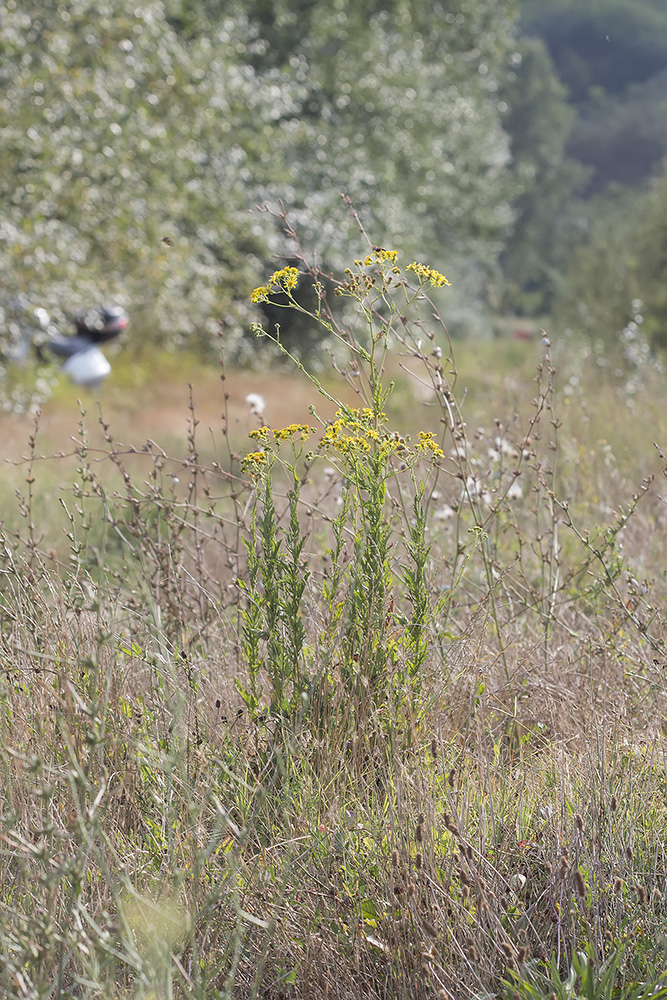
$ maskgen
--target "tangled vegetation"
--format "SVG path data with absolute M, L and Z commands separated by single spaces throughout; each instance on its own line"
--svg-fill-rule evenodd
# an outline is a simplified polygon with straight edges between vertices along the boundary
M 301 258 L 255 291 L 286 309 L 308 310 L 294 297 L 297 282 L 312 285 L 315 305 L 305 318 L 336 340 L 337 395 L 296 359 L 297 373 L 314 387 L 310 422 L 271 428 L 259 420 L 242 455 L 227 421 L 214 459 L 201 452 L 194 406 L 186 455 L 174 459 L 156 445 L 122 446 L 102 418 L 95 445 L 84 420 L 75 446 L 73 485 L 60 493 L 61 536 L 54 532 L 56 513 L 39 496 L 43 464 L 36 435 L 22 475 L 17 523 L 5 522 L 0 556 L 2 773 L 0 929 L 0 993 L 9 998 L 415 998 L 644 998 L 665 996 L 665 672 L 664 573 L 649 541 L 665 529 L 664 506 L 649 477 L 630 491 L 610 448 L 585 443 L 582 419 L 595 421 L 595 400 L 572 370 L 576 349 L 567 347 L 560 376 L 547 335 L 529 396 L 520 387 L 507 417 L 468 427 L 465 395 L 446 330 L 428 294 L 447 279 L 428 265 L 403 266 L 396 251 L 370 247 L 332 287 Z M 392 405 L 392 380 L 408 371 L 424 402 L 419 429 L 409 434 Z M 352 307 L 341 326 L 327 304 L 332 293 Z M 254 328 L 282 351 L 279 329 Z

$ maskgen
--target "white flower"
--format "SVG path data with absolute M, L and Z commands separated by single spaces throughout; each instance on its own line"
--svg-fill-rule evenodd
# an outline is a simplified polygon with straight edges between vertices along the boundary
M 263 417 L 266 405 L 264 398 L 260 395 L 256 393 L 251 393 L 246 396 L 246 402 L 250 408 L 250 413 L 255 416 Z
M 522 498 L 523 494 L 523 490 L 521 484 L 515 480 L 510 486 L 507 492 L 507 499 L 513 500 Z
M 455 512 L 453 508 L 447 504 L 445 504 L 434 512 L 433 519 L 436 521 L 445 521 L 455 516 Z

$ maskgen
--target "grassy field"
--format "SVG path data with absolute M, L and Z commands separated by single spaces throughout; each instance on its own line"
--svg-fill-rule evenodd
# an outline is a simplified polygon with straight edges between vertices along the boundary
M 645 998 L 667 995 L 667 811 L 664 487 L 667 441 L 663 375 L 655 359 L 613 361 L 569 336 L 550 344 L 506 338 L 460 346 L 453 357 L 438 336 L 425 348 L 405 332 L 378 365 L 386 399 L 358 374 L 327 372 L 320 392 L 301 372 L 241 373 L 164 357 L 139 366 L 119 359 L 99 406 L 63 384 L 37 418 L 4 416 L 3 528 L 1 562 L 2 881 L 0 994 L 9 998 L 478 998 Z M 249 412 L 248 393 L 265 397 L 264 417 Z

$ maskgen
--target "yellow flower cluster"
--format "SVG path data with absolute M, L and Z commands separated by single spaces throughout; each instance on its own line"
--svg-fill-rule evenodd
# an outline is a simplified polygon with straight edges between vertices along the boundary
M 408 449 L 405 440 L 396 433 L 381 432 L 376 429 L 373 411 L 369 408 L 344 411 L 339 410 L 336 415 L 337 419 L 328 426 L 320 444 L 320 448 L 333 448 L 345 455 L 353 453 L 369 453 L 375 445 L 383 457 L 395 452 L 404 452 Z M 386 419 L 386 414 L 380 412 L 377 416 L 377 423 L 383 423 Z
M 247 454 L 242 461 L 241 470 L 252 476 L 259 476 L 266 466 L 266 454 L 262 451 Z
M 365 259 L 356 259 L 354 262 L 357 267 L 365 266 L 369 266 L 375 263 L 395 263 L 398 257 L 398 252 L 394 250 L 389 250 L 379 247 L 374 247 L 372 255 L 367 255 Z
M 344 454 L 349 454 L 353 452 L 368 452 L 372 449 L 368 438 L 378 434 L 371 425 L 372 412 L 368 407 L 362 410 L 337 411 L 337 419 L 328 426 L 320 444 L 322 448 L 332 447 Z
M 270 429 L 265 425 L 249 432 L 248 436 L 256 441 L 264 447 L 265 447 L 269 444 Z
M 260 428 L 249 432 L 249 437 L 255 439 L 265 448 L 270 445 L 271 437 L 278 443 L 294 438 L 298 435 L 301 440 L 306 440 L 310 436 L 311 428 L 306 424 L 293 423 L 283 428 L 277 429 L 269 429 L 266 425 Z
M 383 413 L 378 414 L 376 420 L 370 408 L 354 410 L 338 411 L 335 420 L 328 426 L 319 447 L 334 449 L 343 455 L 358 454 L 363 455 L 373 451 L 383 459 L 392 454 L 397 454 L 410 465 L 424 456 L 429 456 L 433 460 L 443 457 L 443 451 L 437 443 L 433 432 L 420 431 L 418 440 L 412 449 L 400 434 L 377 429 L 377 424 L 383 425 L 387 416 Z
M 293 423 L 281 429 L 276 429 L 272 430 L 273 437 L 277 442 L 288 440 L 298 435 L 301 440 L 306 440 L 310 433 L 310 425 Z
M 269 279 L 266 285 L 255 288 L 251 294 L 251 302 L 256 303 L 267 300 L 272 293 L 279 292 L 289 292 L 296 287 L 300 273 L 298 269 L 294 267 L 285 267 L 273 273 Z
M 445 276 L 436 270 L 418 262 L 414 262 L 407 266 L 406 271 L 413 271 L 417 276 L 421 283 L 425 284 L 428 280 L 433 287 L 443 287 L 451 284 Z
M 434 458 L 443 457 L 444 453 L 434 439 L 436 435 L 432 432 L 419 431 L 419 441 L 414 446 L 415 453 L 426 453 L 430 452 Z

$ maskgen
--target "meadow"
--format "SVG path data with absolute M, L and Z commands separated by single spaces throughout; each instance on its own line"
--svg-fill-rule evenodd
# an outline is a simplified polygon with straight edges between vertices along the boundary
M 289 356 L 272 330 L 254 330 L 284 362 L 270 374 L 203 367 L 165 356 L 132 365 L 120 359 L 99 406 L 63 384 L 36 419 L 3 417 L 7 453 L 0 558 L 1 680 L 0 994 L 9 998 L 412 998 L 575 998 L 640 1000 L 667 995 L 666 683 L 664 530 L 667 433 L 662 364 L 637 338 L 618 350 L 559 331 L 452 345 L 437 308 L 446 304 L 446 278 L 424 264 L 402 266 L 395 252 L 374 248 L 327 290 L 312 276 L 318 299 L 309 316 L 336 346 L 320 372 Z M 298 310 L 293 269 L 284 267 L 253 295 Z M 345 300 L 344 322 L 327 309 L 327 292 Z

